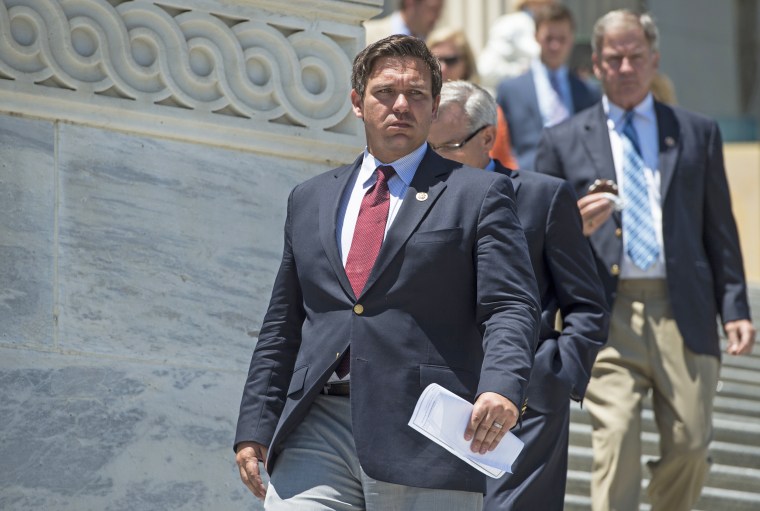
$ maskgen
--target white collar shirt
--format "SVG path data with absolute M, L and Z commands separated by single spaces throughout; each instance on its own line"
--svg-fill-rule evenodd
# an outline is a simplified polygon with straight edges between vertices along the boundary
M 531 70 L 535 87 L 538 104 L 544 126 L 551 126 L 558 123 L 572 115 L 574 108 L 570 86 L 567 66 L 564 65 L 555 70 L 558 81 L 560 95 L 551 84 L 549 76 L 550 70 L 538 59 L 533 59 L 531 66 Z
M 381 165 L 391 165 L 396 172 L 388 181 L 390 196 L 389 212 L 385 230 L 386 235 L 393 222 L 420 163 L 425 155 L 427 148 L 426 141 L 418 149 L 395 161 L 387 163 L 379 161 L 365 149 L 363 161 L 354 181 L 350 182 L 346 188 L 342 198 L 337 217 L 336 231 L 338 246 L 344 268 L 349 253 L 362 200 L 367 191 L 377 180 L 376 168 Z

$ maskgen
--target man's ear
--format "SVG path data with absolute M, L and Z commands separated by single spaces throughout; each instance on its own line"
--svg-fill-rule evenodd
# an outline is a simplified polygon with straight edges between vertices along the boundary
M 482 142 L 485 152 L 490 152 L 494 145 L 496 141 L 496 126 L 492 125 L 488 125 L 483 131 Z
M 595 53 L 592 54 L 592 59 L 593 71 L 596 78 L 601 81 L 602 79 L 600 64 L 598 55 Z
M 439 110 L 439 106 L 441 97 L 440 94 L 439 95 L 435 97 L 433 103 L 432 120 L 436 120 L 438 116 Z
M 350 96 L 353 111 L 356 117 L 363 120 L 363 101 L 361 96 L 357 93 L 355 89 L 352 89 Z

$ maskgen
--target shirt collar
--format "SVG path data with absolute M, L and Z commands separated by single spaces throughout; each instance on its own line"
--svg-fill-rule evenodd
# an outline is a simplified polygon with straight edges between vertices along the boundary
M 428 144 L 425 141 L 422 145 L 410 153 L 392 162 L 385 163 L 378 160 L 365 148 L 363 161 L 359 176 L 359 178 L 365 187 L 369 186 L 375 181 L 367 182 L 372 178 L 377 167 L 381 165 L 389 165 L 393 167 L 398 177 L 409 187 L 419 166 L 426 153 Z
M 563 65 L 553 71 L 548 68 L 539 58 L 535 58 L 532 62 L 532 66 L 541 73 L 548 78 L 552 72 L 556 74 L 557 78 L 562 81 L 567 80 L 569 71 L 567 65 Z
M 605 94 L 602 99 L 603 107 L 608 119 L 611 123 L 611 128 L 615 129 L 615 126 L 622 126 L 622 121 L 627 111 L 611 102 Z M 654 100 L 650 92 L 640 103 L 633 108 L 634 115 L 652 122 L 656 122 L 656 116 L 654 108 Z
M 494 159 L 490 159 L 489 163 L 488 164 L 485 168 L 484 170 L 491 171 L 495 171 L 496 165 Z

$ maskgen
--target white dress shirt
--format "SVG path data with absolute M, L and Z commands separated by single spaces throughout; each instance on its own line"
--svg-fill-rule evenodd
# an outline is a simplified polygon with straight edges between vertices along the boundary
M 567 66 L 562 66 L 554 71 L 558 79 L 560 93 L 559 95 L 550 82 L 549 75 L 550 71 L 538 58 L 531 63 L 531 71 L 534 81 L 539 108 L 544 126 L 552 126 L 564 120 L 573 114 L 574 108 L 569 82 Z
M 376 170 L 378 166 L 389 165 L 394 168 L 395 174 L 388 182 L 390 197 L 389 211 L 385 229 L 386 235 L 402 203 L 406 192 L 427 149 L 427 142 L 411 153 L 393 162 L 387 163 L 379 161 L 365 149 L 363 161 L 354 181 L 346 187 L 337 216 L 336 230 L 338 245 L 344 267 L 349 253 L 362 200 L 367 191 L 377 180 Z

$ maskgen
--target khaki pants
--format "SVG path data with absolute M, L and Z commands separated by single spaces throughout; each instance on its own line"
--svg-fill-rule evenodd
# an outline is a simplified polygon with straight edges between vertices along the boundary
M 720 363 L 714 356 L 694 354 L 686 348 L 673 317 L 665 280 L 626 280 L 620 282 L 612 314 L 608 344 L 598 353 L 584 402 L 591 415 L 593 430 L 592 511 L 638 511 L 641 485 L 641 417 L 642 401 L 651 389 L 656 424 L 660 435 L 660 459 L 647 464 L 652 472 L 648 492 L 653 511 L 689 511 L 698 499 L 709 468 L 708 445 L 712 437 L 712 410 Z

